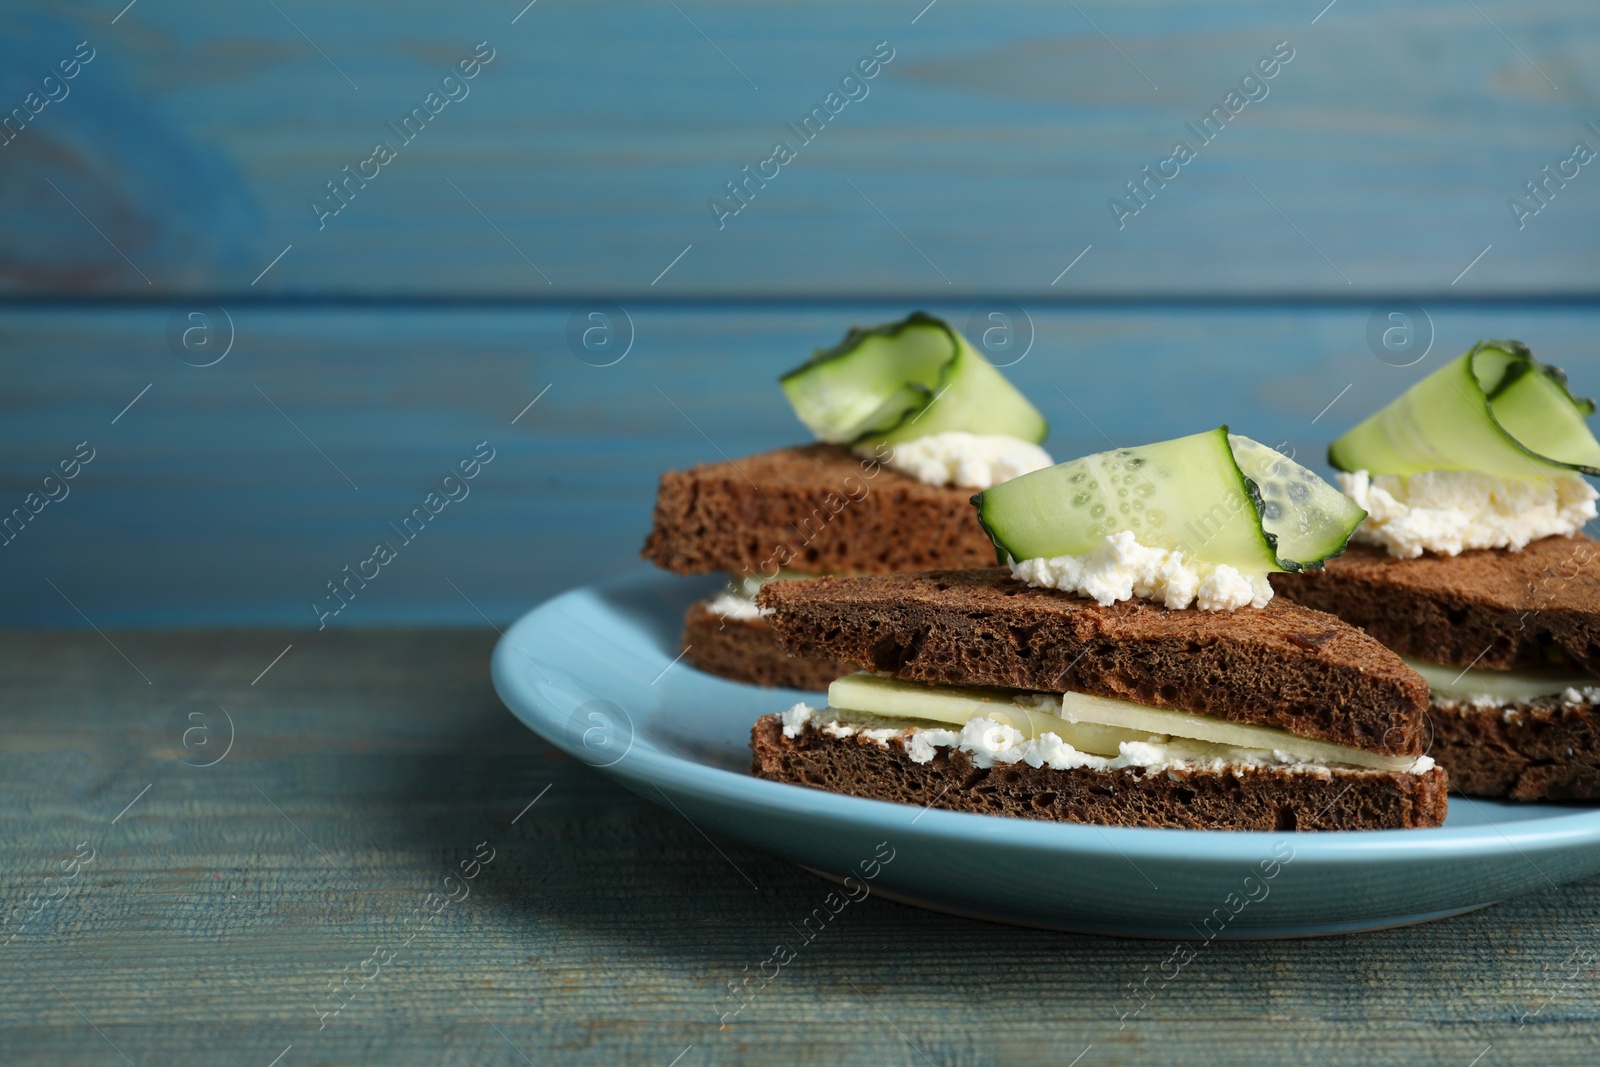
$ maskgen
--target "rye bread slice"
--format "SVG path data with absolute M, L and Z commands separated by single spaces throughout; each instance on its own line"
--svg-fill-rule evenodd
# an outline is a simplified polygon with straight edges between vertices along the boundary
M 1511 708 L 1478 707 L 1458 702 L 1437 702 L 1428 712 L 1435 737 L 1428 753 L 1449 772 L 1452 790 L 1463 794 L 1526 801 L 1600 800 L 1600 711 L 1592 704 L 1567 704 L 1557 699 L 1521 703 Z
M 852 666 L 836 661 L 789 656 L 777 643 L 775 634 L 763 619 L 730 619 L 707 610 L 707 600 L 691 604 L 686 613 L 682 642 L 686 660 L 699 669 L 732 680 L 760 686 L 822 691 L 835 679 L 854 670 Z
M 770 583 L 758 595 L 758 605 L 775 610 L 767 619 L 790 654 L 836 659 L 900 678 L 935 683 L 991 685 L 1046 691 L 1078 691 L 1290 730 L 1297 735 L 1391 755 L 1420 755 L 1429 686 L 1380 642 L 1334 617 L 1276 598 L 1265 608 L 1219 613 L 1169 609 L 1137 599 L 1104 606 L 1070 593 L 1028 587 L 999 568 L 865 577 L 839 577 Z
M 663 568 L 683 574 L 725 571 L 742 575 L 775 575 L 779 567 L 809 573 L 878 573 L 929 568 L 994 565 L 995 552 L 970 503 L 972 489 L 932 486 L 834 445 L 813 444 L 662 474 L 654 514 L 654 525 L 640 554 Z
M 929 763 L 913 763 L 899 737 L 880 745 L 859 734 L 845 738 L 832 737 L 809 723 L 793 738 L 784 737 L 781 716 L 767 715 L 752 730 L 753 774 L 757 777 L 866 798 L 966 812 L 1102 825 L 1262 831 L 1391 829 L 1439 826 L 1447 813 L 1448 777 L 1438 766 L 1422 774 L 1336 769 L 1322 775 L 1257 768 L 1147 773 L 1135 768 L 1113 770 L 1033 768 L 1024 763 L 981 769 L 962 750 L 942 747 Z
M 1413 559 L 1395 559 L 1376 546 L 1351 545 L 1343 556 L 1329 561 L 1322 572 L 1273 575 L 1274 589 L 1295 601 L 1338 616 L 1362 628 L 1396 651 L 1424 662 L 1503 670 L 1562 661 L 1600 675 L 1600 542 L 1581 536 L 1542 538 L 1519 551 L 1475 549 L 1453 557 L 1427 555 Z

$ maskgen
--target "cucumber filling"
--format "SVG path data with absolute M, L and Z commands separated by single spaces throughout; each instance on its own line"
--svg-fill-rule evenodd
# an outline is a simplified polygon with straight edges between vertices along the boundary
M 880 745 L 899 737 L 913 762 L 928 763 L 940 748 L 961 748 L 981 767 L 1024 762 L 1033 767 L 1163 770 L 1265 767 L 1323 775 L 1333 768 L 1422 773 L 1434 765 L 1429 757 L 1391 757 L 1304 738 L 1276 729 L 1235 723 L 1077 693 L 1056 694 L 1003 689 L 907 683 L 861 672 L 838 680 L 830 688 L 827 709 L 798 704 L 784 714 L 784 735 L 796 737 L 808 722 L 831 737 L 861 736 Z
M 1465 704 L 1477 709 L 1511 707 L 1529 703 L 1560 703 L 1570 705 L 1592 705 L 1600 703 L 1600 678 L 1569 668 L 1554 668 L 1507 670 L 1463 669 L 1454 666 L 1434 664 L 1403 657 L 1406 663 L 1428 682 L 1432 701 L 1436 704 Z

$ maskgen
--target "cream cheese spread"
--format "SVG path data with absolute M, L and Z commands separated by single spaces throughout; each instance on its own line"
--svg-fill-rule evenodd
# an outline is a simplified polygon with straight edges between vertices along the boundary
M 783 735 L 787 738 L 793 739 L 801 733 L 804 727 L 816 715 L 816 710 L 803 702 L 798 702 L 781 714 Z
M 1015 561 L 1010 565 L 1013 576 L 1031 586 L 1064 590 L 1095 599 L 1102 606 L 1137 597 L 1160 603 L 1173 610 L 1194 606 L 1207 611 L 1229 611 L 1244 607 L 1264 608 L 1274 595 L 1266 575 L 1243 572 L 1229 565 L 1186 560 L 1181 552 L 1142 546 L 1130 530 L 1107 536 L 1104 544 L 1086 553 Z
M 705 603 L 707 610 L 726 619 L 747 620 L 759 619 L 770 613 L 770 609 L 758 608 L 753 595 L 731 587 Z
M 829 708 L 817 709 L 800 702 L 782 714 L 784 737 L 797 737 L 810 722 L 827 735 L 840 739 L 858 736 L 886 748 L 890 739 L 901 737 L 908 757 L 919 765 L 932 761 L 940 748 L 956 748 L 968 753 L 976 766 L 985 768 L 1019 763 L 1058 770 L 1081 768 L 1109 771 L 1138 767 L 1146 773 L 1174 771 L 1240 772 L 1259 768 L 1329 777 L 1333 769 L 1327 764 L 1303 761 L 1286 752 L 1230 748 L 1176 738 L 1152 737 L 1147 741 L 1123 741 L 1115 758 L 1078 751 L 1056 734 L 1047 731 L 1032 739 L 1010 725 L 985 716 L 974 717 L 960 729 L 898 725 L 881 717 Z M 1434 767 L 1432 757 L 1419 756 L 1404 772 L 1423 775 Z
M 1052 456 L 1037 444 L 1009 435 L 977 434 L 961 431 L 947 431 L 924 436 L 896 444 L 886 457 L 874 446 L 859 446 L 854 450 L 860 457 L 874 459 L 930 485 L 952 486 L 982 490 L 1008 480 L 1053 465 Z
M 756 603 L 756 596 L 765 585 L 772 581 L 808 576 L 782 570 L 772 578 L 756 574 L 730 575 L 725 589 L 715 597 L 706 602 L 706 610 L 727 619 L 740 620 L 755 620 L 771 614 L 771 609 L 760 609 Z
M 1336 475 L 1344 494 L 1369 514 L 1354 534 L 1353 541 L 1380 545 L 1396 558 L 1415 558 L 1426 552 L 1452 556 L 1469 549 L 1520 549 L 1528 543 L 1549 536 L 1574 534 L 1597 515 L 1596 500 L 1600 495 L 1581 475 L 1560 473 L 1526 478 L 1505 478 L 1470 470 L 1433 470 L 1406 476 L 1376 475 L 1360 470 Z

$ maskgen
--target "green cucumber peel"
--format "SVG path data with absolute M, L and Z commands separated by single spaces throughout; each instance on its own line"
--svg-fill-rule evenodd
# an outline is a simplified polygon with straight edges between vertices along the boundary
M 1129 531 L 1142 546 L 1182 552 L 1184 559 L 1231 566 L 1248 573 L 1315 569 L 1341 553 L 1366 513 L 1311 471 L 1261 443 L 1228 432 L 1226 427 L 1158 443 L 1094 454 L 1015 478 L 971 497 L 982 525 L 995 545 L 1001 566 L 1020 560 L 1084 554 L 1102 546 L 1108 536 Z
M 1474 470 L 1504 478 L 1535 478 L 1574 472 L 1600 477 L 1600 445 L 1584 420 L 1596 410 L 1594 401 L 1574 396 L 1567 388 L 1566 375 L 1560 368 L 1537 361 L 1521 341 L 1480 341 L 1469 352 L 1433 372 L 1332 443 L 1327 454 L 1331 465 L 1343 471 L 1365 470 L 1374 475 L 1406 476 L 1435 469 Z
M 839 444 L 897 443 L 940 432 L 961 431 L 982 434 L 1005 434 L 1040 444 L 1048 434 L 1048 424 L 1038 410 L 956 330 L 939 318 L 916 311 L 902 321 L 872 328 L 853 328 L 832 348 L 818 350 L 803 364 L 778 379 L 798 417 L 820 441 Z

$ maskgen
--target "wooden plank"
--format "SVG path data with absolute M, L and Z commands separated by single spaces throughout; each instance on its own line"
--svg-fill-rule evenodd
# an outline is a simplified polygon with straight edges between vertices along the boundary
M 719 1022 L 721 999 L 829 889 L 814 876 L 728 839 L 710 843 L 678 815 L 638 798 L 539 742 L 499 705 L 485 677 L 492 632 L 454 630 L 340 631 L 297 647 L 256 687 L 248 681 L 294 633 L 209 631 L 108 635 L 151 676 L 144 686 L 96 634 L 7 633 L 0 647 L 9 734 L 0 762 L 1 900 L 18 907 L 84 841 L 95 853 L 69 895 L 47 906 L 0 950 L 0 1056 L 9 1064 L 159 1063 L 346 1064 L 968 1064 L 1034 1062 L 1093 1064 L 1424 1064 L 1593 1063 L 1600 1024 L 1592 971 L 1572 967 L 1574 950 L 1594 950 L 1600 882 L 1590 880 L 1426 927 L 1300 942 L 1216 943 L 1123 1027 L 1115 1007 L 1172 953 L 1173 944 L 1055 934 L 965 921 L 870 898 L 844 914 L 738 1016 Z M 406 920 L 483 841 L 494 857 L 406 948 Z M 396 954 L 336 1017 L 319 1018 L 329 982 L 357 972 L 380 943 Z M 227 758 L 211 762 L 183 709 L 228 708 L 237 730 Z M 209 743 L 221 743 L 223 721 L 211 710 Z
M 0 426 L 0 485 L 7 514 L 84 440 L 96 451 L 61 502 L 50 504 L 0 552 L 0 620 L 13 625 L 212 625 L 232 622 L 316 627 L 312 603 L 384 539 L 401 543 L 394 529 L 480 441 L 496 451 L 463 500 L 449 505 L 332 625 L 506 621 L 559 590 L 637 565 L 659 472 L 804 440 L 774 378 L 853 324 L 890 320 L 907 306 L 632 308 L 633 349 L 613 367 L 589 366 L 568 349 L 565 309 L 232 309 L 236 345 L 222 362 L 201 369 L 176 360 L 166 346 L 167 314 L 158 310 L 12 310 L 0 314 L 0 371 L 8 384 Z M 1366 348 L 1370 308 L 1356 306 L 1033 308 L 1033 350 L 1007 371 L 1052 420 L 1051 449 L 1062 457 L 1197 431 L 1222 422 L 1318 465 L 1327 441 L 1420 375 L 1484 336 L 1522 337 L 1544 358 L 1567 368 L 1579 393 L 1600 392 L 1600 308 L 1451 305 L 1433 307 L 1434 350 L 1413 368 L 1390 367 Z M 931 308 L 964 325 L 976 308 L 952 303 Z
M 1600 149 L 1585 88 L 1600 39 L 1600 12 L 1582 0 L 1465 5 L 1449 0 L 1338 4 L 1329 10 L 1248 0 L 1196 7 L 1174 0 L 1124 5 L 1017 0 L 1003 5 L 868 3 L 741 5 L 704 0 L 532 6 L 499 0 L 451 4 L 221 5 L 175 0 L 134 6 L 112 25 L 102 5 L 18 14 L 0 44 L 6 107 L 15 106 L 84 39 L 97 57 L 4 148 L 6 197 L 0 198 L 0 290 L 18 294 L 324 293 L 497 295 L 532 298 L 599 293 L 876 295 L 958 294 L 1595 292 L 1600 266 L 1589 247 L 1600 213 L 1592 167 L 1574 163 L 1542 189 L 1550 204 L 1519 221 L 1507 202 L 1583 142 Z M 409 144 L 390 130 L 481 40 L 495 56 Z M 789 130 L 881 41 L 895 56 L 808 144 Z M 1190 132 L 1279 41 L 1294 54 L 1209 144 Z M 781 140 L 797 153 L 735 216 L 720 220 L 707 204 Z M 1121 227 L 1108 204 L 1183 139 L 1197 152 Z M 310 205 L 382 139 L 397 155 L 348 187 L 345 207 L 320 222 Z

